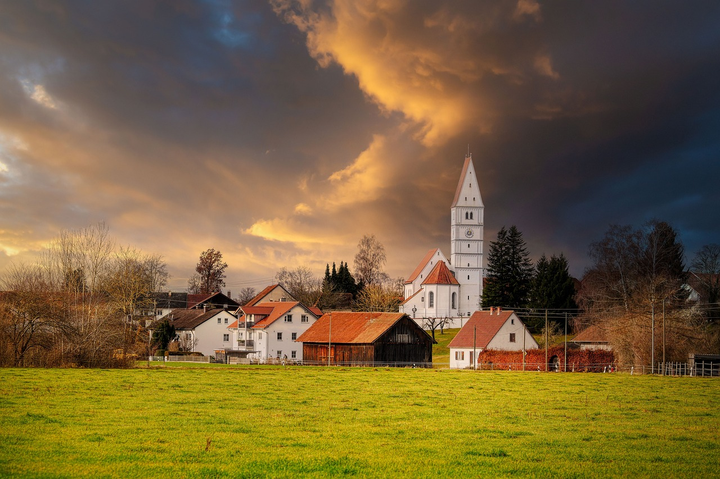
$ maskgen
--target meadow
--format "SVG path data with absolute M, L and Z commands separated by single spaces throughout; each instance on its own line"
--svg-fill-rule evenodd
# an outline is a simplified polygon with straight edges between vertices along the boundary
M 61 369 L 0 369 L 0 475 L 34 477 L 282 477 L 357 476 L 361 477 L 516 476 L 555 477 L 626 476 L 717 477 L 720 452 L 720 383 L 713 379 L 640 376 L 613 374 L 482 372 L 429 369 L 393 369 L 317 367 L 182 366 L 121 370 Z

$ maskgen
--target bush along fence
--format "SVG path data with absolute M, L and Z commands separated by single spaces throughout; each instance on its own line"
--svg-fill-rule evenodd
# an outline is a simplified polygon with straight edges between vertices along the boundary
M 510 351 L 488 350 L 478 353 L 478 369 L 486 370 L 493 369 L 536 371 L 577 372 L 612 372 L 618 369 L 612 351 L 602 350 L 581 350 L 575 349 L 567 350 L 567 361 L 564 346 L 548 348 L 547 355 L 545 349 L 539 349 L 527 350 L 524 360 L 522 351 Z

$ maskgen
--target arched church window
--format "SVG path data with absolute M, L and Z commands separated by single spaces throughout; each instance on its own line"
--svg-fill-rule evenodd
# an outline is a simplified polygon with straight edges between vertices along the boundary
M 434 294 L 433 292 L 429 292 L 429 296 L 428 307 L 434 307 Z
M 471 213 L 469 214 L 470 218 L 468 219 L 473 219 L 473 212 L 469 212 Z
M 465 214 L 465 219 L 469 219 L 469 215 L 467 211 Z
M 456 308 L 456 294 L 457 293 L 453 292 L 451 298 L 451 308 L 454 309 Z

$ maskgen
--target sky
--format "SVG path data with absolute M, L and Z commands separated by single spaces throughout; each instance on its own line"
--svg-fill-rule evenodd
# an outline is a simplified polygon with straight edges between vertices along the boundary
M 219 249 L 228 265 L 226 286 L 234 293 L 245 287 L 264 288 L 281 268 L 307 267 L 320 276 L 329 262 L 352 262 L 362 235 L 374 234 L 387 250 L 386 272 L 392 277 L 407 277 L 427 251 L 437 246 L 450 255 L 450 207 L 466 152 L 471 151 L 485 204 L 485 251 L 501 227 L 515 225 L 523 234 L 532 258 L 563 253 L 578 278 L 589 265 L 588 246 L 601 238 L 611 224 L 640 226 L 651 219 L 666 221 L 678 230 L 689 260 L 703 245 L 720 241 L 720 1 L 485 1 L 393 0 L 149 1 L 0 1 L 0 272 L 12 264 L 31 263 L 58 233 L 105 222 L 118 243 L 163 256 L 171 272 L 170 289 L 183 291 L 202 250 Z

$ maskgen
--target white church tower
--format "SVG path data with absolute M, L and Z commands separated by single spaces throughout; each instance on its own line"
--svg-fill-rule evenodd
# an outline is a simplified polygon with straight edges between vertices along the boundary
M 404 300 L 398 310 L 410 315 L 423 327 L 429 318 L 447 318 L 451 320 L 447 327 L 462 327 L 463 318 L 468 318 L 476 311 L 480 309 L 484 273 L 483 262 L 484 207 L 471 155 L 467 153 L 451 208 L 451 255 L 449 261 L 437 247 L 429 251 L 406 281 L 404 289 Z
M 478 182 L 472 160 L 472 155 L 468 153 L 465 160 L 451 208 L 451 246 L 450 267 L 460 285 L 460 292 L 459 311 L 466 317 L 480 309 L 484 271 L 483 262 L 484 207 Z

